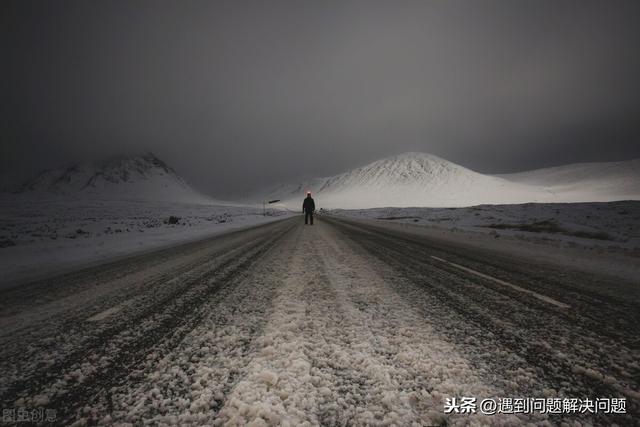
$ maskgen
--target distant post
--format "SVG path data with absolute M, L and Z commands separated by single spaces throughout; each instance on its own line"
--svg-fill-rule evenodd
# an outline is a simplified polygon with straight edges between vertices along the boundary
M 269 201 L 268 202 L 263 200 L 263 216 L 266 216 L 266 205 L 267 203 L 270 204 L 276 203 L 280 201 L 280 199 L 278 199 Z

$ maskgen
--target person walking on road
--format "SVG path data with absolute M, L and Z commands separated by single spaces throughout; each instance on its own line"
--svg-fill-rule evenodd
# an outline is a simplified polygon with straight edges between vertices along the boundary
M 304 200 L 302 208 L 305 215 L 305 225 L 310 223 L 310 225 L 313 225 L 313 214 L 315 210 L 315 204 L 313 199 L 311 196 L 311 192 L 307 192 L 307 196 Z

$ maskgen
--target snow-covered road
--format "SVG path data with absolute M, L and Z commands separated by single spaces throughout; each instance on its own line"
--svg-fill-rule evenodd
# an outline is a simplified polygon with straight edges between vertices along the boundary
M 640 369 L 638 360 L 640 315 L 637 285 L 426 238 L 343 219 L 320 217 L 312 228 L 293 218 L 138 256 L 0 293 L 0 398 L 3 410 L 50 408 L 57 424 L 77 424 L 232 425 L 393 425 L 486 424 L 508 425 L 581 420 L 597 424 L 632 424 L 638 420 Z M 445 397 L 508 398 L 626 398 L 626 415 L 587 414 L 571 415 L 539 414 L 444 414 Z

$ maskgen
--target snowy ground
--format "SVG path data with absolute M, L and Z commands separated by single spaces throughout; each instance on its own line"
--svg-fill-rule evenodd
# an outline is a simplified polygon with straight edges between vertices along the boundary
M 633 425 L 640 414 L 638 312 L 637 280 L 618 280 L 521 258 L 354 222 L 319 216 L 315 226 L 303 226 L 299 217 L 151 253 L 2 292 L 0 302 L 0 402 L 4 408 L 47 408 L 55 410 L 58 424 L 155 425 L 519 425 L 528 422 L 538 425 L 580 422 L 601 425 Z M 581 398 L 624 397 L 627 401 L 627 415 L 586 414 L 474 415 L 444 413 L 445 397 L 481 397 Z
M 88 199 L 20 197 L 6 196 L 0 199 L 0 268 L 2 272 L 0 288 L 7 287 L 37 278 L 159 247 L 205 237 L 227 231 L 271 221 L 282 217 L 286 213 L 270 209 L 267 216 L 263 216 L 262 208 L 245 206 L 225 206 L 209 204 L 165 202 L 161 201 L 129 201 Z
M 487 233 L 496 237 L 503 236 L 510 236 L 529 241 L 554 241 L 570 245 L 612 247 L 640 251 L 640 201 L 622 201 L 603 203 L 532 203 L 512 205 L 484 205 L 462 208 L 381 208 L 358 210 L 332 210 L 333 214 L 354 218 L 379 220 L 385 222 Z

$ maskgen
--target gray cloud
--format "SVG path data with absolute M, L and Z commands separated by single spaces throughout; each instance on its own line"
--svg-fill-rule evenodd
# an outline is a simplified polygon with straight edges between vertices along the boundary
M 230 196 L 276 181 L 336 172 L 387 155 L 412 150 L 431 152 L 483 172 L 505 172 L 577 161 L 612 160 L 640 157 L 639 43 L 640 2 L 634 1 L 602 1 L 356 2 L 142 1 L 120 2 L 44 2 L 15 0 L 3 3 L 0 24 L 7 67 L 2 68 L 2 168 L 5 175 L 20 176 L 46 165 L 76 158 L 152 150 L 199 187 L 217 195 Z

